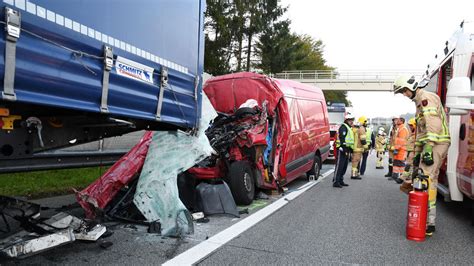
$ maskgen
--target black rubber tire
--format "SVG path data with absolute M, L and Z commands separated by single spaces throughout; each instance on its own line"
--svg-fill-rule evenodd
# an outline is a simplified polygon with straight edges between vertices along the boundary
M 230 164 L 229 175 L 229 184 L 232 194 L 237 205 L 248 205 L 252 203 L 255 195 L 255 181 L 253 173 L 252 168 L 248 162 L 244 161 L 237 161 Z
M 310 175 L 314 175 L 315 176 L 315 180 L 318 180 L 319 177 L 322 164 L 320 156 L 316 154 L 314 160 L 312 167 L 307 173 L 308 180 Z

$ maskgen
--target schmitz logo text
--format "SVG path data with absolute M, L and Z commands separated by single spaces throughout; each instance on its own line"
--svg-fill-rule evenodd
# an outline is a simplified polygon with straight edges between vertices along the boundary
M 116 70 L 119 75 L 131 78 L 149 83 L 153 84 L 153 68 L 151 68 L 147 66 L 141 64 L 124 58 L 118 57 L 116 61 Z

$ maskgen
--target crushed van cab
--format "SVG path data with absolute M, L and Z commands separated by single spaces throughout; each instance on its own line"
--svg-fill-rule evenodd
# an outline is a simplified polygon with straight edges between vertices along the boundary
M 212 123 L 206 132 L 211 144 L 217 153 L 188 171 L 192 175 L 198 179 L 208 179 L 223 178 L 229 185 L 235 200 L 239 204 L 250 204 L 253 200 L 256 188 L 265 189 L 277 189 L 284 185 L 305 174 L 318 178 L 322 162 L 328 157 L 330 148 L 330 139 L 328 115 L 325 99 L 322 91 L 318 88 L 289 80 L 273 79 L 263 75 L 252 73 L 236 73 L 212 78 L 206 82 L 204 90 L 219 115 Z

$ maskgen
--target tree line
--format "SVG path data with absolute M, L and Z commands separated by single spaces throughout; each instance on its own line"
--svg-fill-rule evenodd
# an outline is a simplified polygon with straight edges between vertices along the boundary
M 234 72 L 249 71 L 271 74 L 279 73 L 286 70 L 334 70 L 334 68 L 328 65 L 323 56 L 324 46 L 322 40 L 316 40 L 308 35 L 292 33 L 290 29 L 291 20 L 285 19 L 284 15 L 288 8 L 281 5 L 279 0 L 212 0 L 207 2 L 207 9 L 205 15 L 205 72 L 214 75 L 221 75 Z M 336 102 L 343 102 L 348 104 L 345 91 L 324 91 L 327 101 Z

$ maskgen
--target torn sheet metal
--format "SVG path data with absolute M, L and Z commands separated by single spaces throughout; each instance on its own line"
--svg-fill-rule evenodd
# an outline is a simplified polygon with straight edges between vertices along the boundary
M 61 212 L 42 222 L 38 221 L 33 221 L 25 227 L 35 230 L 31 232 L 24 230 L 4 239 L 0 240 L 0 254 L 7 257 L 14 258 L 22 258 L 40 253 L 53 248 L 79 240 L 95 241 L 106 232 L 106 227 L 99 224 L 89 224 L 78 218 L 63 212 Z
M 35 233 L 26 234 L 26 230 L 21 232 L 3 240 L 0 244 L 0 254 L 12 258 L 22 258 L 36 254 L 50 249 L 56 247 L 69 243 L 73 242 L 75 239 L 72 228 L 68 228 L 57 232 L 41 236 Z
M 127 185 L 133 178 L 137 176 L 141 169 L 145 160 L 152 137 L 152 131 L 147 131 L 138 143 L 125 155 L 121 158 L 101 177 L 85 189 L 77 193 L 77 200 L 85 211 L 86 217 L 91 219 L 95 218 L 98 213 L 102 213 L 102 211 L 118 192 L 123 187 Z
M 180 131 L 169 131 L 155 132 L 141 173 L 139 179 L 136 192 L 134 198 L 134 203 L 147 220 L 151 222 L 159 220 L 162 226 L 162 235 L 167 236 L 179 236 L 185 233 L 193 233 L 193 225 L 191 216 L 188 211 L 179 198 L 177 183 L 177 178 L 178 174 L 188 169 L 211 154 L 213 150 L 205 133 L 210 122 L 217 114 L 206 96 L 203 94 L 202 105 L 203 109 L 198 132 L 196 136 L 191 135 Z
M 74 233 L 75 239 L 78 240 L 91 241 L 95 241 L 99 239 L 106 231 L 106 227 L 104 225 L 93 223 L 89 223 L 76 217 L 63 212 L 60 212 L 55 215 L 41 224 L 38 224 L 38 226 L 46 230 L 72 228 Z

